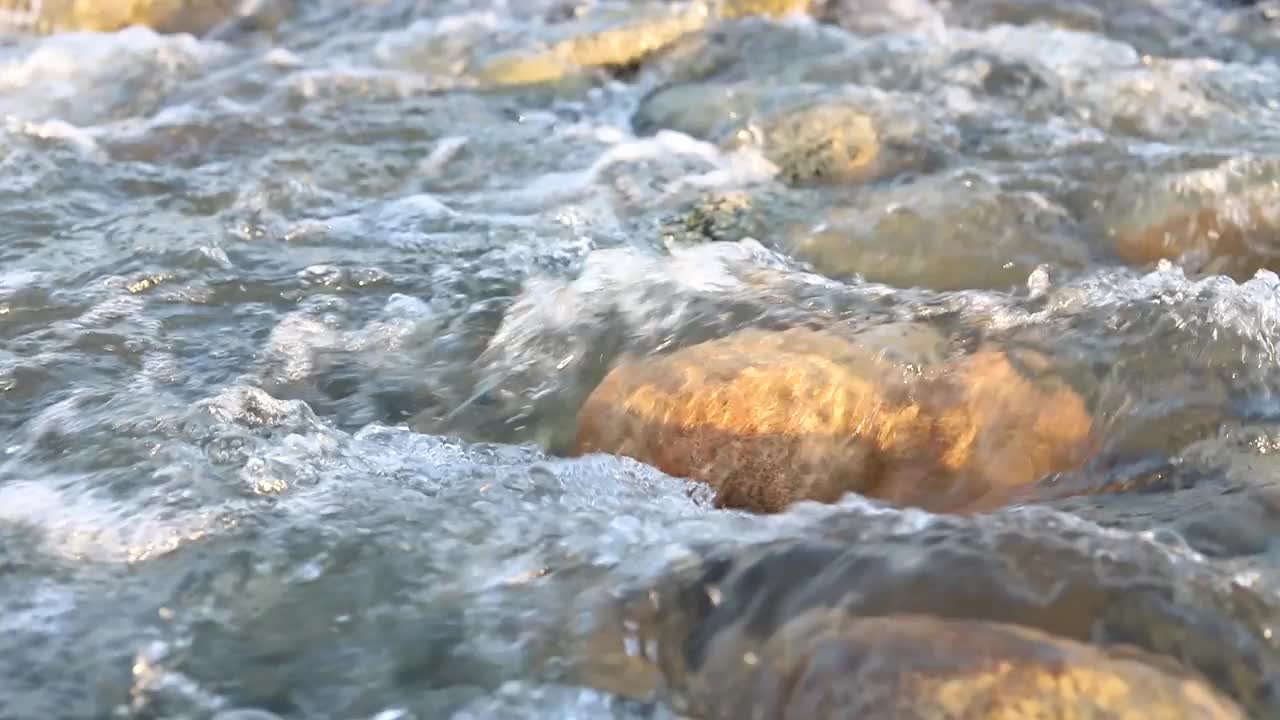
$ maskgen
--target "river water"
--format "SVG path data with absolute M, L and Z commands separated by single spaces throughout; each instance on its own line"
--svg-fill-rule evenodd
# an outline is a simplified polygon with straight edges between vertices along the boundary
M 636 589 L 668 587 L 690 563 L 772 547 L 830 547 L 878 568 L 843 587 L 873 606 L 898 592 L 917 612 L 1025 623 L 1084 640 L 1130 642 L 1195 668 L 1255 717 L 1280 717 L 1280 547 L 1279 277 L 1280 229 L 1280 8 L 1186 0 L 1027 2 L 830 1 L 820 12 L 764 16 L 678 2 L 314 0 L 272 23 L 200 38 L 145 29 L 0 36 L 0 717 L 11 718 L 673 718 L 680 704 L 644 692 L 645 671 L 614 667 L 578 637 Z M 964 519 L 894 508 L 856 496 L 767 516 L 718 509 L 685 482 L 626 458 L 564 455 L 577 406 L 618 356 L 671 349 L 746 327 L 876 327 L 893 322 L 929 328 L 947 355 L 987 342 L 1036 349 L 1079 389 L 1106 436 L 1096 460 L 1049 483 L 1091 493 Z M 1153 250 L 1140 229 L 1204 206 L 1216 219 L 1183 253 Z M 762 563 L 752 582 L 774 595 L 804 588 L 793 569 Z

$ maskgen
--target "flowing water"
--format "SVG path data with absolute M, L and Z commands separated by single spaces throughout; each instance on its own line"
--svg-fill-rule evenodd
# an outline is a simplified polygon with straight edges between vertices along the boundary
M 1020 622 L 1085 640 L 1130 642 L 1193 666 L 1257 717 L 1280 717 L 1280 464 L 1280 278 L 1268 270 L 1280 262 L 1280 7 L 1183 0 L 829 2 L 813 14 L 751 15 L 697 3 L 547 0 L 312 1 L 277 19 L 200 37 L 129 29 L 0 36 L 0 718 L 672 718 L 680 704 L 644 691 L 645 672 L 592 654 L 584 626 L 610 616 L 632 590 L 677 586 L 690 563 L 780 546 L 852 554 L 848 605 Z M 640 463 L 608 456 L 565 457 L 577 407 L 614 360 L 756 327 L 876 327 L 909 322 L 932 332 L 943 355 L 991 342 L 1039 350 L 1082 394 L 1106 431 L 1104 451 L 1086 469 L 1047 481 L 1091 494 L 969 518 L 935 516 L 856 498 L 764 517 L 712 508 L 707 495 Z M 1200 246 L 1168 258 L 1123 244 L 1138 229 L 1205 202 L 1255 228 L 1234 250 Z M 804 589 L 793 567 L 761 564 L 753 582 L 776 597 Z

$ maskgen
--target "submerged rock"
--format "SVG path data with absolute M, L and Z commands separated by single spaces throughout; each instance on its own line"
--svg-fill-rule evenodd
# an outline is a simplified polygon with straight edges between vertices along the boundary
M 767 158 L 778 166 L 782 181 L 794 185 L 824 181 L 838 183 L 866 181 L 892 172 L 881 157 L 881 141 L 873 118 L 859 107 L 846 104 L 819 104 L 766 117 L 758 128 L 758 142 Z M 738 134 L 731 145 L 744 144 L 742 134 Z
M 1016 370 L 1007 354 L 989 350 L 929 368 L 921 375 L 886 360 L 871 345 L 852 342 L 834 334 L 798 328 L 780 332 L 748 330 L 657 357 L 622 364 L 609 373 L 580 409 L 575 453 L 605 452 L 625 455 L 653 465 L 667 473 L 708 483 L 717 493 L 717 506 L 775 513 L 800 500 L 834 502 L 850 491 L 898 504 L 942 511 L 979 510 L 1002 506 L 1044 475 L 1068 469 L 1084 458 L 1093 423 L 1082 399 L 1066 385 L 1033 383 Z
M 926 287 L 937 290 L 982 288 L 1003 289 L 1022 284 L 1036 267 L 1047 262 L 1057 267 L 1078 268 L 1088 263 L 1089 255 L 1067 211 L 1036 192 L 1004 190 L 996 183 L 970 172 L 927 177 L 907 188 L 895 187 L 862 195 L 853 206 L 829 212 L 817 223 L 812 222 L 783 242 L 785 250 L 827 276 L 839 278 L 859 277 L 900 287 Z
M 1221 273 L 1243 281 L 1260 269 L 1280 270 L 1280 215 L 1260 197 L 1226 197 L 1191 209 L 1175 208 L 1148 224 L 1132 224 L 1113 231 L 1114 249 L 1119 257 L 1132 264 L 1143 265 L 1169 259 L 1195 272 Z
M 777 167 L 779 179 L 792 186 L 861 183 L 932 169 L 942 164 L 931 141 L 928 125 L 914 105 L 895 95 L 873 91 L 834 91 L 820 86 L 790 87 L 772 91 L 753 84 L 692 83 L 670 86 L 654 93 L 644 100 L 632 121 L 637 132 L 645 133 L 664 128 L 680 131 L 730 150 L 754 148 Z
M 745 238 L 758 236 L 765 228 L 759 217 L 760 213 L 755 198 L 744 191 L 730 191 L 710 195 L 689 204 L 673 216 L 664 220 L 660 231 L 664 242 L 669 245 L 697 243 L 711 241 L 738 241 Z
M 703 548 L 695 559 L 679 561 L 660 577 L 601 602 L 586 635 L 593 662 L 573 670 L 582 683 L 633 697 L 661 696 L 694 718 L 929 718 L 955 720 L 998 718 L 1234 718 L 1275 716 L 1277 668 L 1265 629 L 1274 619 L 1251 608 L 1251 590 L 1223 584 L 1206 569 L 1134 534 L 1108 535 L 1089 524 L 1041 509 L 958 519 L 854 510 L 825 515 L 818 526 L 791 529 L 805 537 L 730 549 Z
M 1244 713 L 1200 678 L 1142 652 L 1099 648 L 1010 624 L 972 621 L 949 621 L 922 615 L 855 616 L 839 609 L 814 610 L 790 620 L 756 651 L 745 655 L 731 634 L 709 643 L 704 669 L 689 694 L 703 701 L 698 717 L 711 719 L 747 717 L 838 719 L 905 718 L 1009 720 L 1036 717 L 1089 720 L 1132 718 L 1211 720 L 1244 719 Z

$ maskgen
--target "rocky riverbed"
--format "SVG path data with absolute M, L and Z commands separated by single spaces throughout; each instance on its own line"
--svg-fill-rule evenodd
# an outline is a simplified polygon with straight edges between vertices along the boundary
M 400 718 L 1280 718 L 1280 465 L 1280 357 L 1280 4 L 1196 0 L 594 0 L 0 2 L 0 542 L 0 718 Z

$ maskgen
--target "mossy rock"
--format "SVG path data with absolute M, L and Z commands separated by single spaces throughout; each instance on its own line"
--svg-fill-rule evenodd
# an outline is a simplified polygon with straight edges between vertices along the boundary
M 826 182 L 835 183 L 856 183 L 878 178 L 889 173 L 888 164 L 881 156 L 882 146 L 876 120 L 861 107 L 845 103 L 819 104 L 784 112 L 764 118 L 758 128 L 758 137 L 751 137 L 750 133 L 736 135 L 731 146 L 758 142 L 767 158 L 778 167 L 781 180 L 792 185 Z
M 758 235 L 765 227 L 757 199 L 746 191 L 717 192 L 689 204 L 678 212 L 662 221 L 660 231 L 663 243 L 668 246 L 720 241 L 733 242 Z
M 650 94 L 642 103 L 632 120 L 636 132 L 645 133 L 669 128 L 718 144 L 726 150 L 756 149 L 777 168 L 779 180 L 791 186 L 859 184 L 915 172 L 928 172 L 942 165 L 938 144 L 929 135 L 935 132 L 921 110 L 903 98 L 875 91 L 837 91 L 822 85 L 801 85 L 777 89 L 756 84 L 690 83 L 670 86 Z

